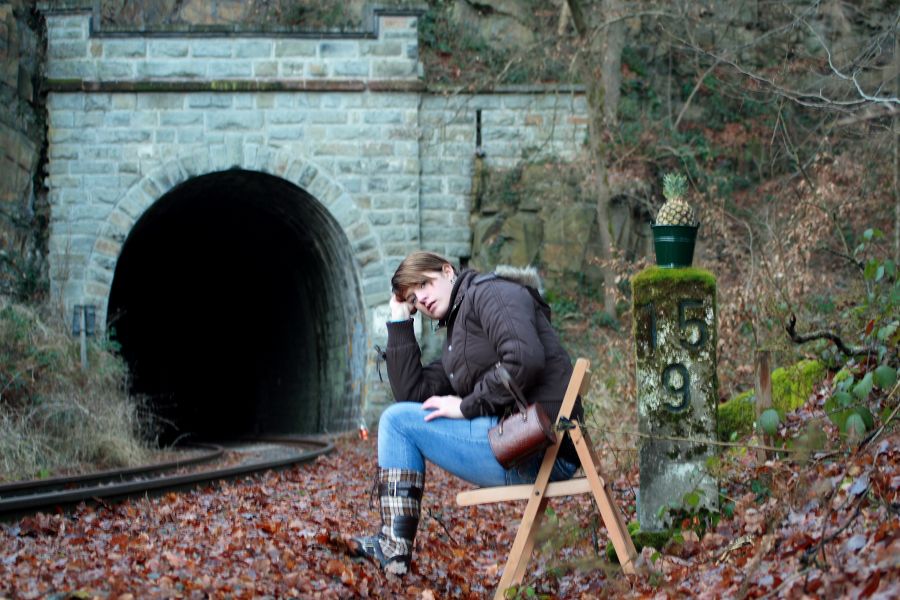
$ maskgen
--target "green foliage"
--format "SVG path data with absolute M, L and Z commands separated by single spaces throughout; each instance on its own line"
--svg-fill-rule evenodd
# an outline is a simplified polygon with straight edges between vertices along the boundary
M 344 30 L 356 27 L 355 19 L 348 9 L 346 3 L 327 0 L 306 0 L 302 2 L 291 2 L 287 4 L 283 14 L 283 21 L 289 25 L 295 25 L 308 30 L 324 31 L 331 30 Z
M 550 52 L 545 52 L 542 45 L 538 45 L 538 51 L 532 52 L 511 51 L 500 47 L 493 40 L 485 39 L 476 30 L 454 19 L 455 2 L 447 0 L 433 0 L 419 22 L 419 45 L 426 61 L 430 80 L 437 83 L 469 84 L 475 87 L 494 84 L 525 84 L 540 81 L 567 81 L 571 79 L 567 60 Z
M 449 27 L 449 20 L 445 11 L 432 9 L 428 11 L 420 18 L 418 27 L 419 39 L 419 43 L 430 48 L 439 53 L 449 53 L 451 50 L 450 42 L 451 38 L 447 35 Z
M 663 180 L 663 196 L 668 200 L 672 200 L 684 197 L 687 191 L 687 179 L 683 174 L 675 172 L 669 172 L 664 175 Z
M 851 435 L 851 423 L 856 429 L 861 421 L 866 432 L 873 429 L 875 425 L 874 417 L 871 408 L 874 404 L 871 399 L 874 390 L 887 392 L 896 382 L 896 369 L 886 365 L 881 365 L 875 369 L 864 373 L 858 381 L 849 369 L 843 369 L 837 373 L 833 379 L 833 393 L 826 401 L 824 406 L 827 417 L 844 433 Z
M 873 372 L 874 376 L 873 379 L 875 384 L 880 388 L 884 390 L 888 390 L 893 387 L 897 380 L 897 369 L 886 365 L 880 365 Z
M 845 310 L 842 316 L 856 325 L 862 333 L 861 340 L 863 344 L 872 346 L 876 353 L 877 362 L 881 363 L 887 357 L 889 349 L 893 349 L 893 358 L 896 359 L 896 348 L 900 339 L 898 314 L 900 314 L 900 281 L 897 277 L 896 265 L 889 259 L 883 259 L 879 256 L 877 242 L 884 237 L 880 230 L 871 228 L 864 231 L 859 242 L 853 250 L 853 259 L 864 265 L 862 276 L 864 287 L 864 294 L 861 301 Z
M 854 416 L 859 417 L 866 430 L 871 430 L 874 426 L 874 420 L 871 412 L 865 405 L 854 399 L 854 396 L 844 391 L 838 391 L 825 401 L 824 409 L 828 417 L 843 433 L 847 433 L 849 419 Z
M 772 373 L 772 404 L 781 419 L 788 413 L 802 406 L 812 394 L 814 386 L 826 376 L 824 366 L 820 361 L 804 360 L 788 367 L 775 369 Z M 755 420 L 755 391 L 749 390 L 718 406 L 718 431 L 721 439 L 728 439 L 733 431 L 740 435 L 749 433 Z
M 865 350 L 848 357 L 830 343 L 821 349 L 822 357 L 838 370 L 832 381 L 832 393 L 825 403 L 826 416 L 850 439 L 857 439 L 875 427 L 875 414 L 884 413 L 893 407 L 883 405 L 897 380 L 899 331 L 900 293 L 895 263 L 882 257 L 883 252 L 879 252 L 879 243 L 884 237 L 880 229 L 868 228 L 857 236 L 850 230 L 841 230 L 844 236 L 856 244 L 852 252 L 852 258 L 861 268 L 859 295 L 845 305 L 838 316 L 848 329 L 857 332 L 856 337 L 845 340 L 845 344 Z
M 537 599 L 542 600 L 551 598 L 553 595 L 538 592 L 532 585 L 521 585 L 519 586 L 512 586 L 504 591 L 504 598 L 511 600 L 526 600 Z
M 577 301 L 573 296 L 562 294 L 553 290 L 547 290 L 545 293 L 545 299 L 551 308 L 554 322 L 556 322 L 567 317 L 580 314 L 580 312 Z
M 646 547 L 662 550 L 669 542 L 676 533 L 675 530 L 649 531 L 641 530 L 639 521 L 632 521 L 628 523 L 627 528 L 637 551 L 639 553 Z M 618 556 L 612 543 L 608 541 L 604 551 L 609 562 L 619 563 Z
M 857 413 L 853 413 L 848 418 L 846 422 L 845 428 L 848 438 L 853 439 L 861 439 L 865 434 L 867 429 L 862 417 Z
M 680 543 L 684 541 L 681 532 L 690 530 L 695 532 L 701 539 L 708 529 L 715 529 L 722 517 L 722 513 L 717 509 L 700 505 L 704 491 L 699 488 L 684 494 L 679 505 L 664 505 L 660 507 L 657 516 L 665 522 L 673 524 L 672 536 L 673 540 Z
M 0 252 L 0 290 L 21 302 L 35 302 L 45 297 L 49 287 L 49 283 L 42 267 L 43 261 L 38 258 L 26 256 L 12 248 L 8 248 Z M 22 228 L 30 225 L 18 224 L 13 220 L 15 226 Z M 4 220 L 10 218 L 0 212 Z
M 777 411 L 774 408 L 770 408 L 762 412 L 758 420 L 758 425 L 761 431 L 768 435 L 772 436 L 776 435 L 780 421 L 780 417 Z
M 757 503 L 761 503 L 771 496 L 771 490 L 768 484 L 759 479 L 753 479 L 750 484 L 751 492 L 755 494 L 755 500 Z
M 853 386 L 853 394 L 861 401 L 866 401 L 873 388 L 873 372 L 867 372 L 860 381 Z

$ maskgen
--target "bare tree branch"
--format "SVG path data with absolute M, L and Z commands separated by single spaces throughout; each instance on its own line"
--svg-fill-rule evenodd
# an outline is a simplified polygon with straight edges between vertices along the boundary
M 563 36 L 570 20 L 571 14 L 568 2 L 564 0 L 561 8 L 557 28 L 557 36 Z
M 693 98 L 702 85 L 707 76 L 719 65 L 719 61 L 714 61 L 712 65 L 698 78 L 697 82 L 684 103 L 673 125 L 673 129 L 677 129 L 682 118 L 690 105 Z
M 669 32 L 683 49 L 711 59 L 714 68 L 718 63 L 727 65 L 739 73 L 768 88 L 774 93 L 784 97 L 799 105 L 815 108 L 827 108 L 839 110 L 851 110 L 863 106 L 875 104 L 884 105 L 900 104 L 900 99 L 896 96 L 881 96 L 867 92 L 862 87 L 857 78 L 859 67 L 850 76 L 834 66 L 830 51 L 817 32 L 809 25 L 807 18 L 815 14 L 819 7 L 819 2 L 812 2 L 809 7 L 786 24 L 768 31 L 748 42 L 721 52 L 716 52 L 704 49 L 695 44 Z M 792 88 L 779 83 L 772 78 L 747 68 L 734 59 L 741 51 L 762 44 L 766 39 L 781 33 L 787 33 L 804 26 L 811 29 L 825 50 L 833 73 L 838 78 L 853 84 L 857 98 L 839 99 L 827 96 L 822 90 L 806 91 Z M 880 40 L 893 35 L 900 21 L 900 11 L 896 19 L 868 46 L 869 50 L 877 46 Z
M 809 23 L 804 20 L 803 22 L 813 35 L 820 43 L 827 56 L 829 66 L 833 73 L 840 79 L 852 82 L 856 88 L 859 95 L 865 100 L 876 103 L 887 103 L 900 104 L 900 97 L 896 96 L 882 97 L 872 95 L 865 92 L 856 77 L 860 69 L 856 69 L 853 74 L 849 75 L 844 73 L 834 65 L 832 54 L 830 49 L 821 36 Z M 890 29 L 895 29 L 898 23 L 898 19 L 896 19 Z M 897 16 L 900 17 L 900 12 Z
M 834 343 L 841 352 L 848 356 L 854 356 L 863 355 L 868 353 L 873 349 L 866 347 L 848 347 L 837 334 L 829 331 L 821 330 L 814 331 L 806 334 L 798 334 L 796 331 L 796 316 L 792 313 L 788 323 L 785 328 L 791 340 L 795 343 L 800 344 L 820 339 L 827 339 Z
M 765 86 L 775 93 L 788 99 L 797 104 L 814 108 L 830 108 L 845 109 L 854 108 L 866 105 L 869 101 L 864 98 L 858 98 L 850 100 L 839 100 L 825 96 L 821 90 L 816 92 L 809 92 L 786 87 L 777 83 L 772 79 L 747 69 L 733 60 L 721 55 L 691 46 L 686 46 L 685 49 L 691 50 L 706 56 L 712 60 L 728 65 L 741 74 Z
M 900 115 L 900 110 L 889 105 L 882 105 L 885 110 L 869 110 L 857 115 L 850 116 L 837 120 L 833 125 L 840 127 L 855 125 L 862 122 L 889 117 L 895 117 Z

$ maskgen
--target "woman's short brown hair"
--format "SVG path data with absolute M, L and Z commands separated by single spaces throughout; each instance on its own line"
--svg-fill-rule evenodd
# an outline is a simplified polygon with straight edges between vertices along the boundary
M 391 282 L 393 293 L 400 295 L 404 294 L 410 289 L 430 280 L 424 273 L 429 272 L 441 271 L 445 264 L 450 264 L 455 273 L 457 269 L 445 258 L 435 253 L 424 251 L 415 251 L 407 256 L 398 267 L 393 276 Z

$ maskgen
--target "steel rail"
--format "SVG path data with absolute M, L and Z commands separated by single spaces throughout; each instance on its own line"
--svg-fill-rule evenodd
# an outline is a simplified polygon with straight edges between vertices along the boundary
M 179 447 L 183 449 L 196 448 L 208 449 L 203 454 L 186 458 L 180 458 L 170 461 L 122 469 L 113 469 L 90 473 L 85 475 L 63 476 L 33 480 L 19 481 L 0 485 L 0 499 L 23 495 L 31 495 L 66 489 L 71 489 L 76 486 L 85 487 L 92 485 L 109 484 L 118 480 L 200 464 L 218 459 L 224 454 L 224 447 L 217 445 L 203 444 Z
M 17 494 L 10 497 L 0 497 L 0 519 L 73 504 L 82 501 L 119 498 L 172 489 L 178 489 L 260 471 L 280 468 L 295 464 L 309 461 L 334 449 L 333 442 L 320 439 L 293 437 L 270 437 L 239 440 L 243 443 L 267 443 L 300 446 L 314 446 L 309 450 L 293 456 L 236 465 L 223 468 L 169 476 L 160 476 L 132 481 L 109 482 L 105 484 L 93 481 L 79 488 L 28 493 L 27 484 L 16 484 Z M 36 482 L 36 489 L 42 489 L 42 482 Z M 186 465 L 182 460 L 176 469 Z M 93 476 L 86 476 L 85 480 L 91 480 Z M 116 473 L 109 470 L 103 474 Z

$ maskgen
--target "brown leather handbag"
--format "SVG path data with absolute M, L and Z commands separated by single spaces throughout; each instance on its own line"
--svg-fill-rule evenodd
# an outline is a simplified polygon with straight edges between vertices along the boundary
M 557 441 L 552 423 L 539 403 L 528 405 L 520 389 L 506 369 L 498 362 L 495 367 L 500 380 L 515 399 L 518 411 L 506 416 L 495 426 L 489 430 L 488 435 L 490 446 L 498 462 L 506 469 L 517 466 L 527 459 L 544 450 Z

